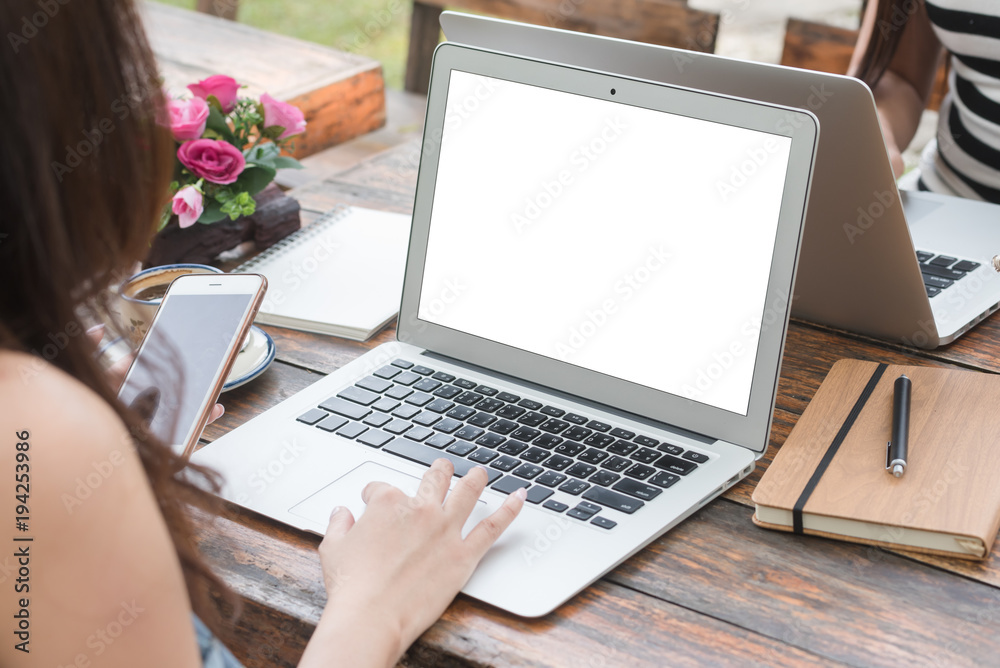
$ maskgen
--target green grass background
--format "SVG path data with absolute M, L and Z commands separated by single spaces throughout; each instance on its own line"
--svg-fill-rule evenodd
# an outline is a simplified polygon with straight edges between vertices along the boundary
M 369 57 L 382 63 L 386 86 L 400 90 L 403 84 L 411 7 L 410 0 L 239 0 L 238 21 L 245 24 Z M 196 0 L 157 0 L 161 3 L 194 10 Z

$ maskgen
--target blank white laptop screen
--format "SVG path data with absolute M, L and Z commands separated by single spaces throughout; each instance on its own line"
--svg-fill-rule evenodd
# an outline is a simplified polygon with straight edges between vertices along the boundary
M 791 140 L 781 136 L 453 70 L 451 76 L 418 310 L 419 319 L 743 415 L 747 410 Z

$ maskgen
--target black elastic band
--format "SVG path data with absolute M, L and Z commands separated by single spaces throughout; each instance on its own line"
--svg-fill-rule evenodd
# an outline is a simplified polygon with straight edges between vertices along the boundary
M 873 391 L 887 368 L 886 364 L 880 363 L 876 369 L 832 442 L 829 446 L 821 461 L 801 493 L 793 508 L 793 529 L 796 534 L 803 534 L 802 511 L 809 498 L 822 477 Z

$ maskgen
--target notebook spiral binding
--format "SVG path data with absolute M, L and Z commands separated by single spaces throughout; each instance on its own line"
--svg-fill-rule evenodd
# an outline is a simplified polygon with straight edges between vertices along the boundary
M 342 205 L 338 205 L 325 213 L 313 223 L 302 228 L 281 240 L 255 257 L 233 269 L 230 273 L 250 273 L 258 267 L 281 255 L 291 248 L 315 237 L 327 229 L 330 224 L 343 218 L 349 211 L 349 207 Z

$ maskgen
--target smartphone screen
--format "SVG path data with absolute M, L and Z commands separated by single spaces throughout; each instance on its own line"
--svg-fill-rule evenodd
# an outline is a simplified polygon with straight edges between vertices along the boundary
M 248 282 L 231 282 L 235 276 L 207 274 L 181 277 L 172 284 L 161 304 L 119 392 L 119 399 L 145 417 L 153 434 L 182 453 L 196 440 L 221 387 L 220 377 L 230 366 L 242 343 L 263 293 L 257 276 L 258 290 L 247 290 Z

